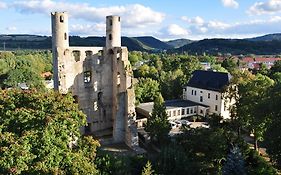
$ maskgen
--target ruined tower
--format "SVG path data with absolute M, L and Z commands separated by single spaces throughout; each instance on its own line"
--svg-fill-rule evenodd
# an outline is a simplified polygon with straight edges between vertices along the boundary
M 88 125 L 81 129 L 82 134 L 92 134 L 99 138 L 102 143 L 115 143 L 124 142 L 132 148 L 138 147 L 138 138 L 135 123 L 136 116 L 135 113 L 135 97 L 132 82 L 132 70 L 128 58 L 128 51 L 126 47 L 121 47 L 121 22 L 119 16 L 106 16 L 106 47 L 70 47 L 68 35 L 68 17 L 66 12 L 58 13 L 59 12 L 51 13 L 52 19 L 52 44 L 54 67 L 54 88 L 62 93 L 71 92 L 79 105 L 79 107 L 87 116 L 87 121 Z

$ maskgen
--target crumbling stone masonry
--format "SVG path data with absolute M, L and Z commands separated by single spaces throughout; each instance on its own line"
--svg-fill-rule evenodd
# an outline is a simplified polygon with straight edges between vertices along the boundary
M 135 122 L 136 117 L 135 112 L 135 96 L 132 81 L 133 76 L 131 67 L 128 58 L 128 51 L 126 47 L 121 47 L 121 28 L 119 16 L 106 16 L 106 47 L 70 47 L 68 33 L 68 16 L 66 12 L 56 12 L 51 14 L 52 22 L 52 42 L 54 73 L 54 88 L 62 93 L 66 93 L 71 92 L 78 103 L 80 108 L 87 116 L 87 121 L 88 125 L 81 129 L 82 134 L 92 134 L 100 138 L 102 143 L 117 143 L 124 142 L 132 148 L 138 147 L 138 137 Z

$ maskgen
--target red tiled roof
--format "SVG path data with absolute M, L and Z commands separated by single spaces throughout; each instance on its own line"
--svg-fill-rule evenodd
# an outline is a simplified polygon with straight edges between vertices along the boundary
M 274 62 L 280 60 L 281 60 L 281 58 L 272 58 L 274 57 L 270 58 L 260 57 L 254 58 L 250 57 L 246 57 L 241 60 L 244 62 L 248 62 L 246 63 L 255 62 L 260 62 L 258 63 L 265 62 Z

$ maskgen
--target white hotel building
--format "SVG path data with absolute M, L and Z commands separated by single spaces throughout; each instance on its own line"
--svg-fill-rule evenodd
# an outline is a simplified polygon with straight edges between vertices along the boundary
M 176 120 L 193 116 L 205 116 L 213 114 L 217 114 L 223 117 L 223 119 L 229 119 L 230 115 L 229 106 L 235 102 L 230 102 L 223 98 L 226 94 L 225 90 L 228 86 L 231 78 L 230 74 L 226 73 L 200 70 L 196 70 L 187 84 L 183 88 L 183 99 L 171 100 L 165 100 L 166 111 L 168 115 L 168 120 Z M 137 119 L 138 127 L 142 127 L 142 123 L 147 121 L 147 117 L 151 116 L 152 111 L 153 107 L 153 102 L 139 104 L 136 109 L 137 115 Z

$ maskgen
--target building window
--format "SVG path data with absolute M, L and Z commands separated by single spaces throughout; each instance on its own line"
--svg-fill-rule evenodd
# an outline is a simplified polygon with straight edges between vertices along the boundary
M 196 96 L 197 91 L 195 89 L 194 94 Z
M 216 100 L 218 100 L 218 95 L 216 95 Z
M 210 99 L 210 93 L 208 93 L 208 99 Z
M 97 54 L 100 58 L 103 54 L 103 50 L 99 50 Z
M 200 96 L 200 102 L 203 102 L 203 96 Z
M 85 71 L 84 74 L 84 83 L 90 83 L 91 81 L 91 72 L 89 71 Z
M 117 85 L 120 85 L 121 80 L 120 79 L 120 73 L 118 71 L 117 78 Z
M 189 108 L 186 109 L 186 114 L 189 114 Z
M 93 104 L 93 108 L 95 112 L 96 111 L 98 110 L 98 104 L 96 100 Z
M 63 23 L 64 21 L 64 17 L 62 16 L 60 16 L 60 22 Z
M 203 93 L 203 91 L 200 91 L 200 93 Z
M 203 110 L 201 108 L 200 113 L 203 114 Z
M 194 91 L 192 89 L 191 94 L 192 96 L 194 92 Z
M 218 107 L 219 106 L 215 105 L 215 111 L 218 111 Z
M 176 116 L 176 111 L 174 110 L 173 112 L 173 116 Z
M 168 116 L 171 117 L 171 111 L 168 111 Z
M 111 27 L 113 23 L 112 22 L 112 18 L 110 21 L 110 25 Z
M 182 109 L 182 115 L 185 115 L 185 109 Z
M 194 109 L 194 113 L 196 113 L 197 108 L 195 106 Z
M 112 34 L 109 34 L 109 40 L 112 40 Z
M 67 40 L 67 33 L 64 33 L 64 39 Z
M 193 108 L 191 108 L 190 113 L 193 114 Z
M 80 51 L 76 50 L 75 49 L 72 53 L 73 56 L 75 61 L 77 62 L 80 61 Z
M 118 19 L 119 23 L 121 20 L 119 16 Z
M 86 57 L 92 56 L 93 54 L 93 52 L 89 50 L 89 51 L 84 52 L 86 53 Z
M 178 117 L 181 113 L 181 110 L 178 110 Z

